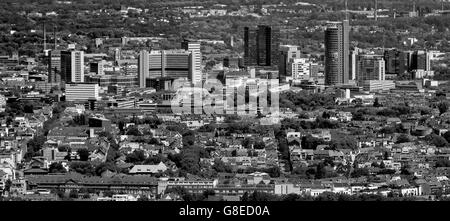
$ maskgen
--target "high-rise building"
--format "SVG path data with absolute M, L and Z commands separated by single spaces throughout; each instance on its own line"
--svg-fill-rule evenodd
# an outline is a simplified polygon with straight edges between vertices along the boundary
M 257 49 L 256 51 L 257 45 L 257 29 L 253 27 L 245 27 L 244 30 L 244 64 L 247 66 L 254 66 L 258 65 L 257 60 Z
M 79 83 L 84 82 L 84 52 L 82 51 L 71 50 L 69 51 L 61 51 L 61 80 L 66 82 L 67 83 Z
M 184 40 L 181 45 L 183 49 L 188 51 L 190 52 L 189 65 L 189 78 L 191 81 L 191 83 L 195 84 L 202 81 L 203 79 L 202 71 L 201 67 L 202 57 L 201 50 L 201 46 L 200 42 L 192 41 L 188 40 Z
M 384 53 L 385 64 L 386 68 L 386 74 L 393 75 L 399 75 L 403 74 L 408 71 L 409 68 L 408 63 L 408 57 L 407 53 L 404 52 L 397 49 L 389 49 L 391 50 L 386 50 Z
M 175 50 L 153 51 L 149 52 L 144 50 L 140 52 L 138 63 L 138 69 L 139 87 L 144 88 L 150 85 L 146 85 L 147 79 L 157 79 L 161 78 L 170 79 L 189 79 L 191 67 L 190 66 L 192 57 L 190 56 L 191 52 L 183 50 Z
M 350 62 L 349 67 L 350 71 L 349 80 L 354 80 L 356 79 L 357 71 L 357 66 L 358 62 L 357 59 L 360 52 L 360 49 L 358 48 L 354 48 L 354 49 L 350 51 L 350 55 L 349 62 Z
M 278 65 L 279 59 L 280 33 L 279 29 L 264 25 L 260 25 L 256 28 L 252 27 L 244 27 L 244 58 L 246 66 L 271 66 Z
M 61 81 L 61 74 L 60 76 L 61 70 L 61 51 L 57 50 L 52 50 L 49 52 L 48 59 L 48 82 L 51 83 L 56 83 Z
M 76 83 L 78 84 L 66 84 L 65 87 L 65 91 L 66 101 L 87 101 L 90 99 L 98 100 L 99 98 L 99 88 L 98 84 Z
M 349 32 L 350 28 L 348 19 L 341 22 L 328 22 L 325 33 L 325 84 L 330 85 L 334 85 L 347 84 L 349 80 Z
M 426 52 L 428 51 L 418 50 L 420 51 L 415 51 L 412 55 L 411 69 L 414 70 L 420 70 L 429 71 L 431 70 L 430 53 Z
M 384 81 L 385 79 L 385 63 L 384 59 L 382 55 L 375 55 L 369 54 L 371 55 L 359 55 L 358 58 L 357 75 L 356 79 L 360 85 L 363 81 L 372 80 Z
M 280 48 L 280 54 L 279 58 L 280 60 L 278 65 L 280 81 L 284 82 L 286 77 L 293 76 L 289 73 L 288 69 L 290 68 L 288 63 L 293 61 L 293 59 L 297 59 L 300 58 L 300 50 L 299 46 L 289 45 L 281 45 Z

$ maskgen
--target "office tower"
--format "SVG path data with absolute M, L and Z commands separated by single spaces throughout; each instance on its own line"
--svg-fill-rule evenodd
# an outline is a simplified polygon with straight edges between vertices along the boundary
M 66 101 L 87 101 L 90 99 L 98 100 L 100 98 L 99 95 L 99 88 L 98 84 L 76 83 L 78 84 L 66 84 L 65 87 L 65 91 Z
M 77 83 L 84 82 L 84 52 L 82 51 L 71 50 L 69 51 L 61 51 L 61 80 L 67 83 Z
M 325 33 L 325 85 L 334 85 L 347 84 L 349 79 L 349 29 L 350 29 L 348 20 L 344 20 L 343 22 L 328 22 L 327 27 Z
M 359 55 L 358 58 L 357 75 L 356 79 L 360 85 L 363 82 L 369 80 L 373 80 L 384 81 L 385 79 L 385 63 L 384 59 L 382 55 Z
M 257 49 L 256 51 L 257 45 L 257 29 L 253 27 L 245 27 L 244 30 L 244 62 L 246 66 L 254 66 L 258 65 L 257 60 Z
M 289 62 L 292 62 L 293 59 L 297 59 L 300 58 L 300 50 L 299 46 L 287 45 L 284 45 L 280 46 L 280 53 L 279 58 L 280 60 L 278 66 L 279 72 L 280 82 L 284 82 L 286 79 L 286 77 L 292 77 L 292 75 L 288 73 L 289 66 Z
M 176 50 L 154 51 L 149 52 L 144 50 L 140 52 L 138 63 L 138 69 L 139 87 L 144 88 L 149 86 L 147 84 L 148 80 L 155 79 L 189 79 L 191 67 L 191 52 L 183 50 Z
M 412 57 L 411 68 L 413 70 L 419 70 L 430 71 L 431 69 L 430 57 L 430 53 L 427 52 L 422 50 L 420 50 L 412 53 Z
M 49 52 L 48 61 L 48 83 L 56 83 L 61 81 L 61 74 L 60 76 L 61 70 L 61 51 L 57 50 L 53 50 Z
M 140 88 L 144 88 L 146 87 L 145 82 L 146 79 L 149 75 L 149 52 L 145 50 L 141 50 L 138 59 L 138 76 L 139 86 Z
M 188 51 L 190 52 L 189 65 L 189 78 L 191 81 L 191 83 L 195 84 L 202 81 L 203 78 L 201 64 L 202 60 L 201 49 L 200 51 L 201 46 L 200 42 L 192 41 L 188 40 L 184 40 L 181 45 L 183 49 Z
M 397 49 L 392 49 L 390 50 L 386 50 L 384 53 L 385 64 L 386 70 L 386 74 L 393 75 L 400 75 L 408 71 L 409 68 L 408 63 L 408 58 L 407 53 L 404 52 Z
M 244 57 L 246 66 L 271 66 L 278 65 L 279 59 L 280 34 L 280 30 L 272 27 L 263 25 L 259 25 L 257 28 L 251 27 L 244 27 Z

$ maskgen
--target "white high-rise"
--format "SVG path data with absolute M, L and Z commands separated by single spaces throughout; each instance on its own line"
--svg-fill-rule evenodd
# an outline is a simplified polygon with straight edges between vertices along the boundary
M 189 67 L 189 78 L 191 82 L 191 83 L 195 84 L 202 81 L 203 78 L 201 64 L 202 60 L 202 56 L 200 48 L 201 46 L 200 42 L 185 40 L 182 43 L 182 48 L 190 52 Z

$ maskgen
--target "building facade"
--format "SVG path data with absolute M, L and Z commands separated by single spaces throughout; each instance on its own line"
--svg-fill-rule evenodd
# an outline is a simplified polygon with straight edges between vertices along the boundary
M 264 25 L 260 25 L 257 27 L 244 27 L 244 60 L 246 66 L 271 66 L 278 65 L 279 61 L 280 33 L 279 29 Z
M 384 59 L 382 55 L 358 55 L 357 75 L 356 79 L 358 82 L 362 82 L 368 80 L 377 80 L 381 81 L 385 80 L 385 63 Z
M 64 81 L 67 83 L 80 83 L 84 82 L 84 52 L 82 51 L 77 51 L 73 50 L 71 51 L 61 51 L 61 75 L 62 81 Z
M 281 46 L 280 47 L 280 54 L 279 58 L 280 60 L 278 66 L 279 71 L 280 81 L 283 82 L 285 81 L 286 77 L 292 77 L 292 73 L 293 72 L 289 73 L 290 66 L 289 63 L 294 59 L 299 59 L 300 57 L 300 51 L 299 46 L 289 45 L 283 45 Z
M 200 42 L 185 40 L 182 43 L 182 49 L 183 49 L 190 52 L 189 57 L 189 78 L 192 84 L 195 84 L 201 82 L 203 78 L 201 64 L 202 61 L 201 46 Z
M 48 61 L 48 83 L 56 83 L 61 81 L 61 51 L 57 50 L 53 50 L 49 52 Z
M 328 22 L 325 32 L 325 85 L 334 85 L 347 84 L 349 80 L 349 32 L 350 28 L 348 19 L 341 22 Z
M 98 84 L 67 84 L 65 85 L 66 89 L 66 101 L 88 101 L 89 99 L 93 99 L 97 100 L 100 98 L 99 95 L 99 88 Z
M 148 79 L 168 78 L 175 79 L 188 79 L 190 74 L 190 70 L 192 70 L 190 66 L 192 60 L 191 53 L 185 50 L 150 51 L 152 52 L 144 51 L 140 52 L 138 64 L 138 71 L 139 87 L 143 88 L 147 87 L 146 83 Z M 198 79 L 198 76 L 193 77 Z

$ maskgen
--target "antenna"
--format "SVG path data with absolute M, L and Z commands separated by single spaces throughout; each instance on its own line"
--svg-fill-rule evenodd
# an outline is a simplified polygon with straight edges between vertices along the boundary
M 54 44 L 54 50 L 58 49 L 57 48 L 57 44 L 56 29 L 56 25 L 53 26 L 53 30 Z
M 348 0 L 345 0 L 345 17 L 347 21 L 348 19 Z
M 45 25 L 45 21 L 43 24 L 43 31 L 44 45 L 43 43 L 44 47 L 44 51 L 46 51 L 46 34 Z
M 378 4 L 378 0 L 375 0 L 374 16 L 375 21 L 377 21 L 377 16 L 378 6 L 377 8 Z

